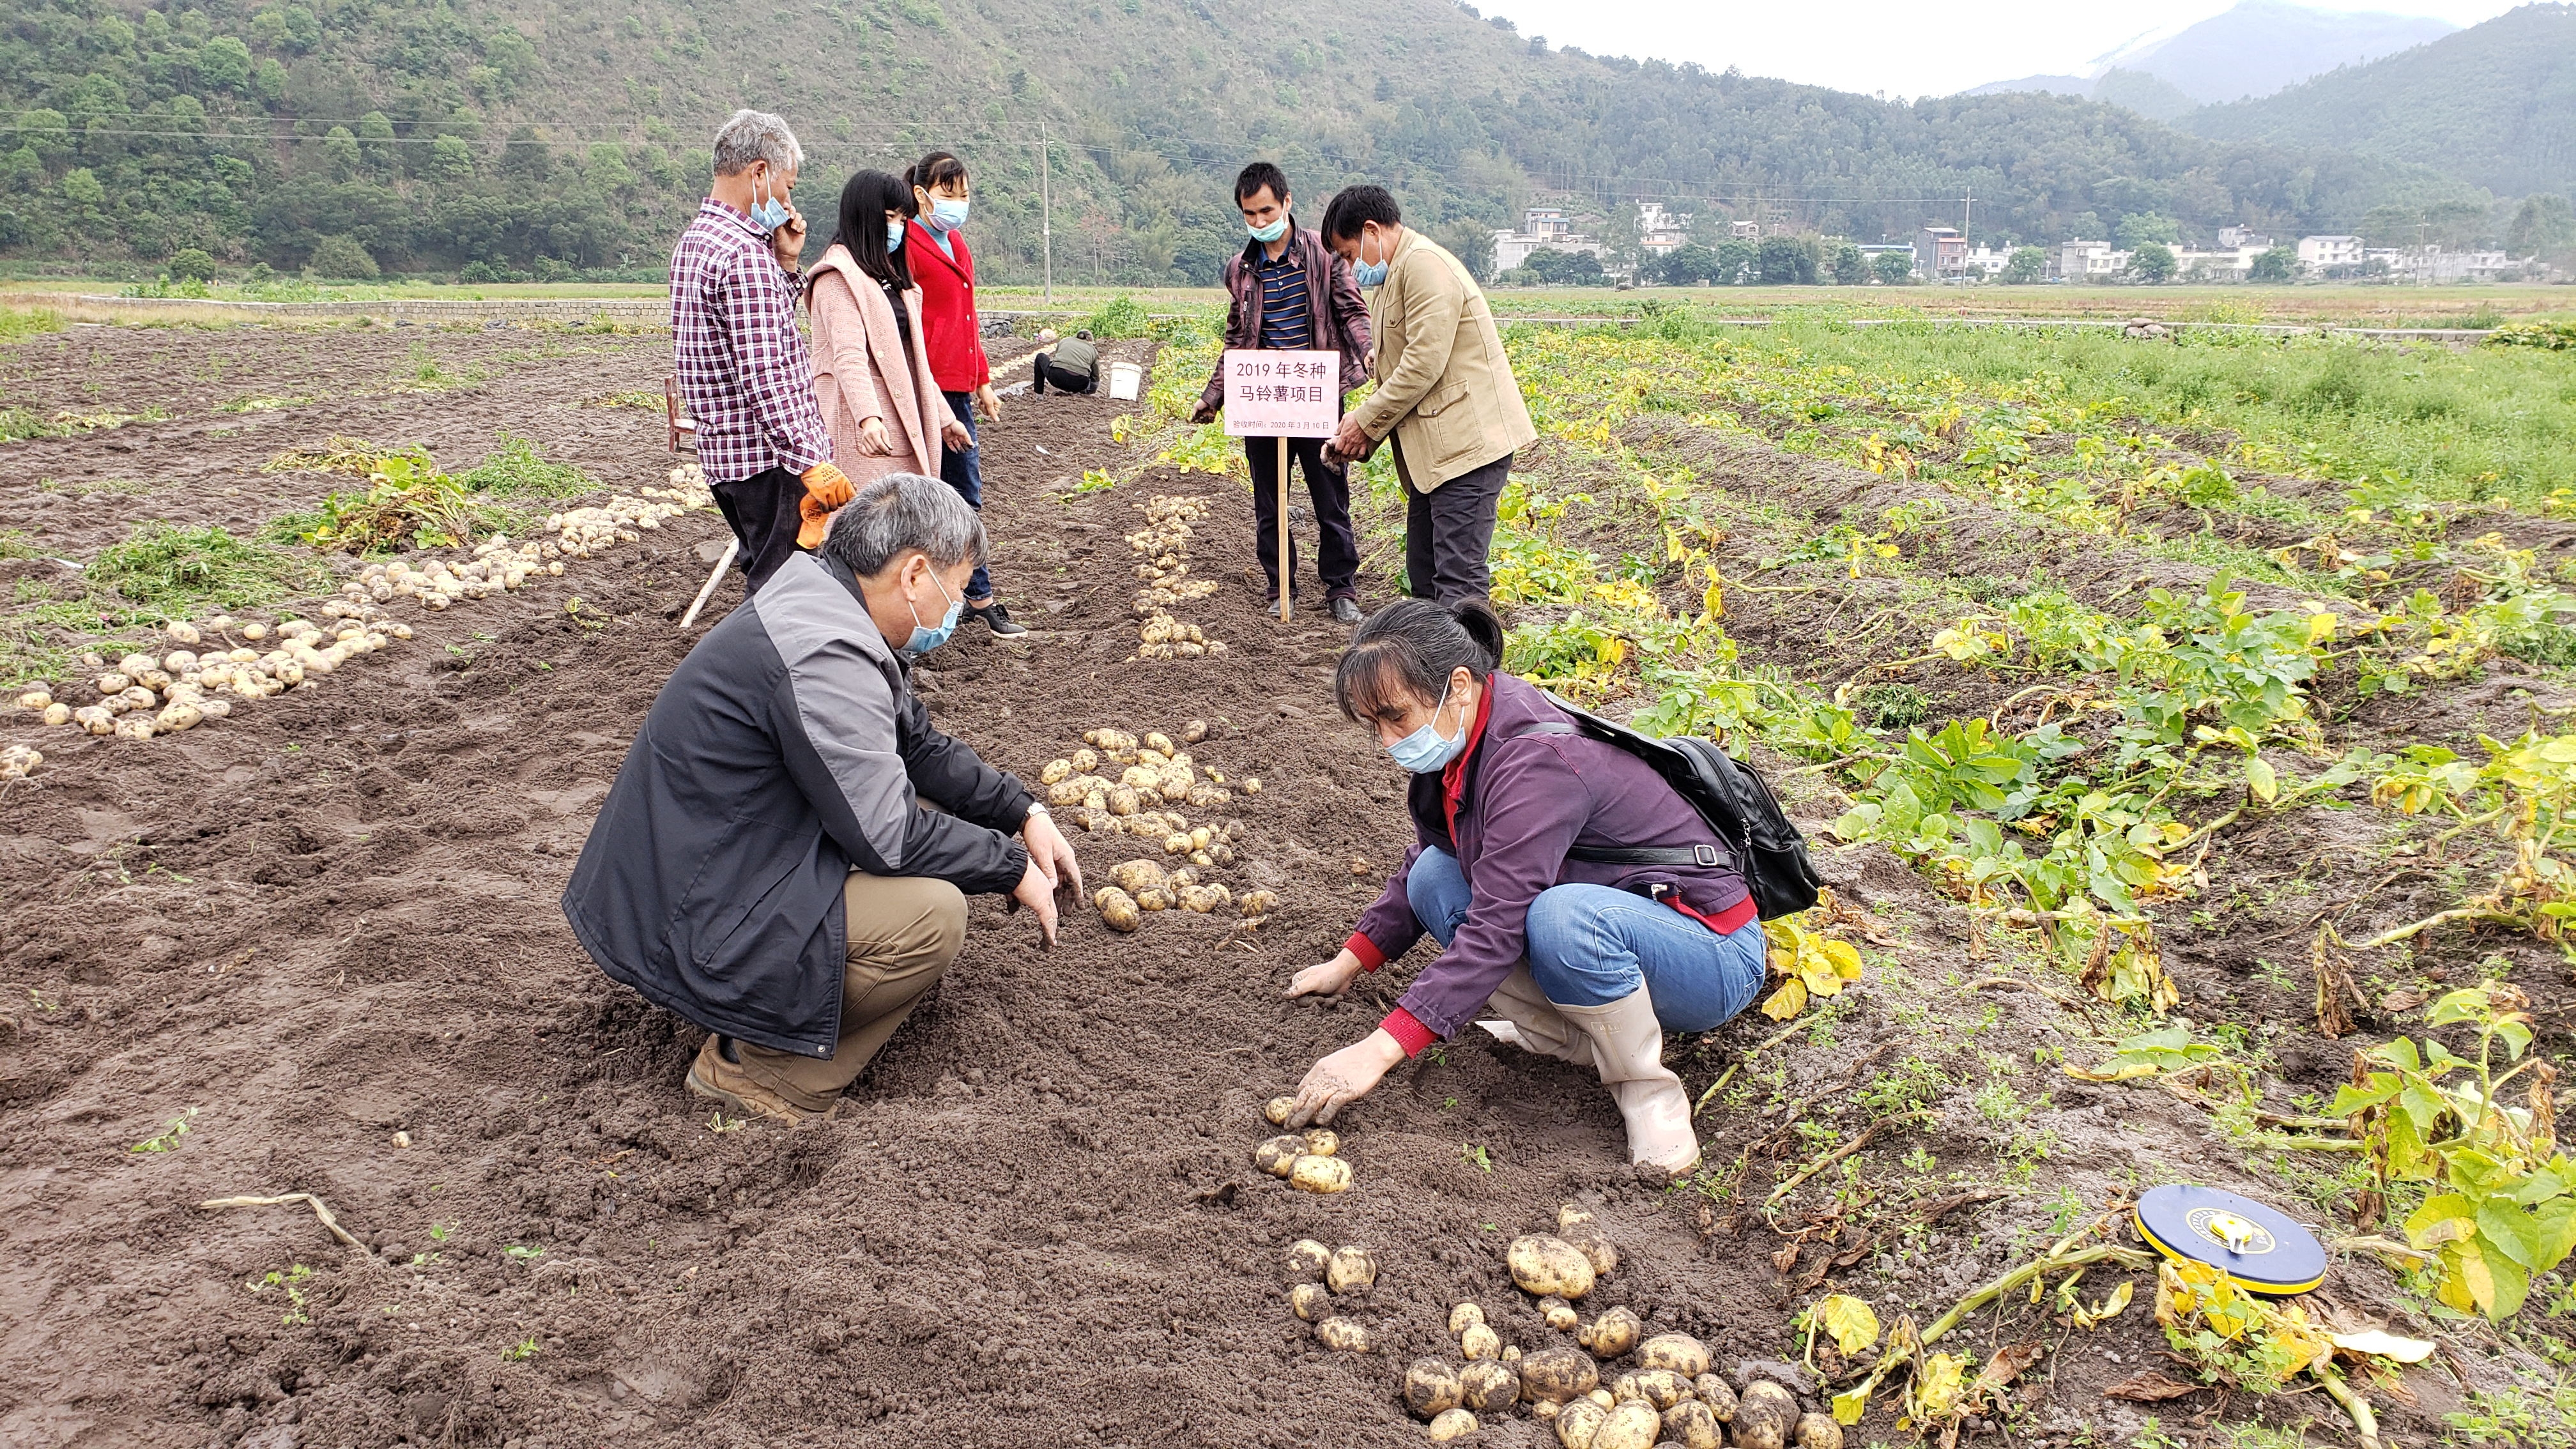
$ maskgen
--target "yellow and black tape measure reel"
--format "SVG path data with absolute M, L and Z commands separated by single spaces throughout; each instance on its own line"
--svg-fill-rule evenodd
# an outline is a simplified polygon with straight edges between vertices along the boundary
M 2133 1214 L 2142 1237 L 2171 1260 L 2200 1262 L 2221 1268 L 2248 1291 L 2267 1296 L 2288 1296 L 2307 1292 L 2321 1285 L 2327 1266 L 2327 1253 L 2312 1233 L 2274 1208 L 2225 1190 L 2187 1185 L 2170 1185 L 2150 1190 L 2139 1199 Z

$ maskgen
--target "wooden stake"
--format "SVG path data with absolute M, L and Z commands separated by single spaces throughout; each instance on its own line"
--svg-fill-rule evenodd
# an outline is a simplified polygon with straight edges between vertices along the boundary
M 1277 509 L 1280 586 L 1279 601 L 1281 621 L 1286 622 L 1290 619 L 1293 578 L 1291 571 L 1291 548 L 1288 475 L 1289 452 L 1287 435 L 1278 437 L 1278 496 Z

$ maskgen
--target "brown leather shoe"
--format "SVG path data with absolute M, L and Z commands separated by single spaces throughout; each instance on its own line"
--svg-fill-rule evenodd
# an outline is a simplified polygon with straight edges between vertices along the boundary
M 693 1094 L 712 1100 L 737 1117 L 770 1119 L 792 1125 L 832 1119 L 838 1116 L 840 1103 L 837 1098 L 831 1107 L 818 1112 L 796 1106 L 753 1080 L 740 1064 L 726 1057 L 721 1047 L 727 1038 L 710 1034 L 686 1075 L 685 1084 Z

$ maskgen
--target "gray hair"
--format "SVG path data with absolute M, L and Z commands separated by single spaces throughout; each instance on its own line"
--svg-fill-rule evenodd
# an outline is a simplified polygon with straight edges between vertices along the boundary
M 874 576 L 909 552 L 925 553 L 934 569 L 945 570 L 964 562 L 979 566 L 986 562 L 987 538 L 977 512 L 947 483 L 918 474 L 896 472 L 865 486 L 837 515 L 819 552 L 863 578 Z
M 713 150 L 715 175 L 724 176 L 738 175 L 756 161 L 767 161 L 774 173 L 801 167 L 803 156 L 801 146 L 783 118 L 778 115 L 739 108 L 716 133 Z

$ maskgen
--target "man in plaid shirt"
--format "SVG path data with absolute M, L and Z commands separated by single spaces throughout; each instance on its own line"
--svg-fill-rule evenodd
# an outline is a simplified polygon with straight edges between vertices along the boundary
M 831 511 L 850 501 L 852 485 L 831 460 L 831 441 L 816 401 L 805 343 L 795 324 L 805 220 L 787 204 L 803 157 L 797 139 L 777 115 L 739 109 L 714 139 L 714 185 L 675 248 L 671 265 L 671 311 L 678 389 L 695 420 L 697 455 L 715 499 L 738 541 L 747 594 L 760 586 L 794 551 L 819 543 Z

